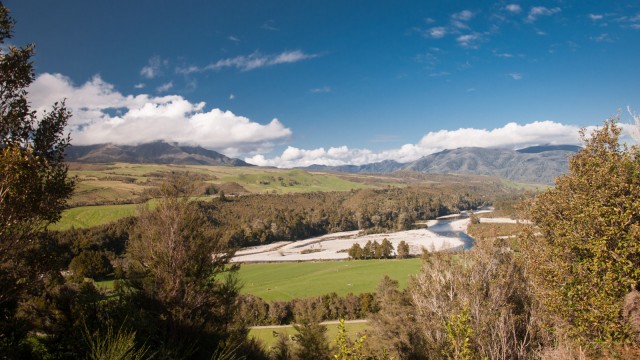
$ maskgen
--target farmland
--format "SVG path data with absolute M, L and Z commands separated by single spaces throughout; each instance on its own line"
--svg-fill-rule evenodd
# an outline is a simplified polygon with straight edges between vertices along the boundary
M 254 193 L 296 193 L 322 191 L 345 191 L 368 188 L 376 188 L 404 186 L 403 180 L 392 177 L 366 176 L 342 176 L 326 173 L 251 167 L 231 167 L 116 163 L 112 164 L 87 164 L 71 163 L 69 175 L 75 177 L 78 181 L 75 191 L 68 203 L 70 208 L 63 212 L 61 220 L 52 226 L 52 230 L 63 230 L 71 228 L 86 228 L 104 224 L 136 214 L 136 204 L 144 203 L 155 196 L 153 190 L 171 174 L 177 172 L 189 172 L 199 179 L 199 192 L 211 199 L 222 193 L 233 196 Z
M 76 176 L 79 181 L 78 187 L 70 201 L 71 205 L 89 204 L 93 205 L 109 202 L 140 202 L 148 195 L 148 190 L 162 181 L 170 174 L 176 172 L 188 172 L 198 177 L 202 185 L 210 185 L 229 194 L 240 193 L 278 193 L 328 191 L 346 191 L 354 189 L 400 185 L 399 181 L 389 177 L 381 181 L 376 177 L 348 177 L 325 173 L 308 172 L 301 170 L 288 170 L 254 167 L 234 167 L 212 166 L 114 163 L 115 164 L 89 164 L 71 163 L 70 168 L 70 176 Z
M 333 292 L 341 296 L 351 293 L 356 294 L 375 291 L 377 285 L 383 276 L 387 275 L 393 279 L 398 280 L 401 288 L 406 287 L 410 276 L 418 273 L 421 266 L 421 259 L 408 259 L 404 260 L 365 260 L 308 262 L 256 264 L 242 264 L 239 273 L 239 278 L 243 286 L 242 293 L 250 294 L 260 297 L 265 301 L 288 300 L 322 295 Z

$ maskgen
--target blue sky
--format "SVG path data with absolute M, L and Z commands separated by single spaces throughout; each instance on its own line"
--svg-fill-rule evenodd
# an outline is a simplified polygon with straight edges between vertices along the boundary
M 38 109 L 64 97 L 75 113 L 70 128 L 74 143 L 137 143 L 160 139 L 200 145 L 261 165 L 290 166 L 325 164 L 364 163 L 389 159 L 409 161 L 446 148 L 466 146 L 505 146 L 514 148 L 543 143 L 577 143 L 577 128 L 598 125 L 622 108 L 621 121 L 631 121 L 625 107 L 640 109 L 640 46 L 640 2 L 570 1 L 316 1 L 76 1 L 5 1 L 17 23 L 11 44 L 35 43 L 37 79 L 30 90 L 32 104 Z

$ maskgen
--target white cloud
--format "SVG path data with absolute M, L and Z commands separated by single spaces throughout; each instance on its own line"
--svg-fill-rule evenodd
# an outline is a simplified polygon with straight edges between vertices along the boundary
M 279 54 L 265 55 L 255 52 L 247 56 L 239 56 L 231 58 L 223 59 L 217 61 L 204 67 L 191 66 L 175 69 L 179 73 L 188 74 L 197 72 L 210 71 L 218 71 L 225 68 L 236 68 L 242 71 L 248 71 L 260 68 L 282 64 L 293 63 L 313 58 L 318 57 L 318 54 L 307 54 L 300 50 L 286 51 Z
M 322 86 L 324 87 L 314 88 L 309 91 L 312 93 L 329 93 L 332 91 L 331 87 L 327 86 Z
M 228 40 L 235 42 L 240 42 L 240 39 L 238 37 L 231 35 L 229 37 L 228 35 Z
M 626 16 L 619 19 L 619 21 L 621 21 L 626 22 L 629 27 L 636 30 L 640 29 L 640 13 L 639 13 L 634 16 L 630 17 L 626 17 Z
M 514 73 L 516 72 L 512 73 L 509 73 L 508 76 L 512 78 L 512 79 L 518 81 L 516 80 L 521 80 L 523 78 L 522 74 L 518 73 Z
M 467 34 L 458 36 L 456 39 L 459 45 L 460 45 L 467 48 L 477 48 L 479 43 L 482 39 L 481 35 L 477 33 L 473 33 L 471 34 Z
M 588 14 L 589 18 L 593 21 L 595 21 L 603 19 L 604 16 L 600 14 Z
M 73 144 L 82 145 L 112 142 L 120 144 L 137 144 L 157 140 L 172 141 L 185 144 L 199 145 L 219 151 L 230 156 L 236 156 L 271 151 L 274 145 L 281 143 L 292 135 L 291 131 L 275 118 L 266 124 L 261 124 L 228 111 L 217 109 L 205 110 L 205 102 L 192 103 L 178 95 L 154 96 L 148 94 L 132 95 L 124 95 L 114 89 L 114 86 L 95 76 L 89 81 L 79 86 L 75 86 L 70 79 L 62 75 L 46 73 L 38 76 L 29 89 L 29 97 L 34 109 L 41 111 L 48 108 L 53 102 L 66 98 L 68 107 L 74 112 L 69 125 Z
M 469 26 L 465 23 L 468 21 L 475 15 L 472 11 L 468 10 L 464 10 L 458 13 L 454 13 L 451 17 L 451 24 L 454 28 L 463 29 L 469 29 Z
M 269 20 L 264 23 L 263 22 L 262 28 L 266 30 L 273 31 L 279 31 L 279 29 L 274 26 L 274 22 L 273 20 Z
M 470 28 L 465 22 L 458 20 L 453 20 L 452 19 L 451 24 L 454 28 L 466 30 L 470 29 Z
M 438 72 L 434 72 L 429 74 L 430 77 L 441 77 L 450 75 L 450 73 L 446 71 L 442 71 Z
M 590 38 L 590 39 L 596 42 L 614 42 L 611 38 L 608 33 L 603 33 L 597 36 L 591 37 Z
M 406 144 L 398 148 L 378 152 L 374 152 L 368 149 L 351 149 L 346 146 L 334 147 L 328 149 L 322 148 L 307 150 L 289 146 L 279 157 L 267 158 L 263 155 L 248 157 L 244 160 L 257 165 L 283 167 L 307 166 L 315 164 L 334 166 L 350 164 L 359 165 L 387 160 L 395 160 L 401 162 L 410 162 L 424 156 L 447 149 L 453 149 L 461 147 L 499 147 L 515 149 L 536 145 L 551 144 L 580 144 L 577 126 L 563 124 L 551 121 L 540 121 L 523 125 L 509 123 L 502 127 L 490 130 L 485 129 L 463 128 L 456 130 L 443 130 L 428 133 L 416 144 Z
M 230 94 L 229 96 L 229 100 L 234 100 L 235 99 L 235 95 L 234 94 Z
M 146 85 L 143 83 L 137 83 L 139 84 L 135 84 L 134 87 L 136 89 L 143 89 Z
M 549 16 L 557 13 L 561 11 L 560 7 L 549 8 L 542 6 L 532 7 L 528 15 L 526 20 L 529 22 L 533 22 L 537 20 L 540 16 Z
M 516 4 L 509 4 L 507 5 L 506 5 L 505 9 L 510 12 L 515 14 L 520 13 L 522 9 L 520 5 Z
M 149 59 L 148 64 L 141 69 L 140 74 L 142 76 L 149 79 L 152 79 L 158 76 L 162 73 L 162 68 L 168 65 L 168 60 L 163 60 L 158 56 L 154 56 Z
M 167 83 L 161 85 L 156 88 L 156 91 L 160 93 L 165 92 L 166 92 L 169 90 L 173 87 L 173 82 L 171 81 Z
M 442 27 L 433 27 L 423 32 L 423 35 L 430 38 L 438 39 L 444 37 L 447 33 L 447 32 L 446 28 Z
M 463 21 L 467 21 L 471 19 L 474 15 L 474 14 L 472 11 L 468 10 L 463 10 L 462 12 L 456 13 L 452 15 L 452 19 L 457 20 Z

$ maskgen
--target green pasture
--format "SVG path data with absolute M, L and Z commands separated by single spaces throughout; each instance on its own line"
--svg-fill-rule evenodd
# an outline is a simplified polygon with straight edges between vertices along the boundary
M 137 164 L 118 163 L 110 164 L 85 164 L 73 163 L 70 167 L 69 175 L 76 177 L 79 181 L 77 188 L 70 201 L 70 205 L 99 204 L 110 202 L 131 202 L 139 199 L 143 192 L 163 181 L 166 175 L 175 172 L 187 172 L 201 176 L 202 181 L 215 185 L 221 185 L 227 183 L 237 183 L 248 191 L 254 193 L 274 192 L 279 193 L 327 191 L 345 191 L 356 189 L 396 185 L 395 179 L 389 178 L 387 182 L 381 182 L 374 185 L 364 182 L 359 177 L 351 179 L 329 173 L 309 172 L 302 170 L 298 170 L 252 167 L 235 167 L 213 166 L 183 165 Z
M 249 336 L 259 340 L 263 345 L 267 349 L 276 345 L 279 336 L 284 336 L 288 337 L 297 333 L 293 326 L 281 327 L 274 326 L 276 327 L 262 327 L 250 329 Z M 345 325 L 349 337 L 354 340 L 363 335 L 365 335 L 369 327 L 369 323 L 346 323 Z M 325 334 L 327 339 L 332 345 L 338 334 L 338 324 L 326 324 L 327 330 Z
M 64 211 L 60 221 L 48 227 L 52 230 L 66 230 L 72 227 L 79 228 L 87 228 L 115 221 L 125 217 L 137 215 L 137 204 L 125 204 L 123 205 L 82 206 L 69 209 Z
M 375 291 L 380 280 L 386 275 L 393 279 L 398 280 L 401 288 L 406 287 L 410 276 L 418 273 L 421 267 L 421 259 L 407 259 L 403 260 L 358 260 L 282 263 L 243 264 L 239 271 L 239 279 L 243 286 L 241 292 L 257 296 L 266 301 L 281 300 L 288 300 L 322 295 L 334 292 L 341 296 L 351 293 L 356 294 Z
M 388 183 L 372 185 L 357 181 L 352 181 L 332 174 L 283 169 L 252 167 L 239 167 L 180 165 L 114 163 L 110 164 L 89 164 L 71 163 L 69 175 L 79 180 L 73 195 L 69 201 L 70 209 L 64 211 L 59 222 L 49 227 L 53 230 L 63 230 L 71 228 L 86 228 L 107 223 L 136 214 L 136 204 L 144 200 L 143 194 L 164 180 L 165 175 L 178 171 L 201 175 L 202 181 L 215 185 L 230 183 L 237 183 L 251 193 L 263 193 L 272 192 L 281 193 L 327 191 L 345 191 L 356 189 L 391 185 L 392 178 Z

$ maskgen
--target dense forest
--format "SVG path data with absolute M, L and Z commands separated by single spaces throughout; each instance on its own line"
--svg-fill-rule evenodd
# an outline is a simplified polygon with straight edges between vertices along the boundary
M 7 46 L 14 25 L 8 10 L 0 4 L 0 151 L 0 359 L 510 359 L 640 358 L 640 148 L 619 145 L 620 129 L 615 118 L 590 134 L 582 133 L 585 147 L 571 159 L 568 173 L 557 178 L 555 186 L 520 203 L 519 210 L 524 226 L 517 238 L 480 240 L 472 250 L 464 253 L 425 253 L 421 272 L 402 290 L 395 281 L 385 276 L 374 293 L 323 296 L 268 304 L 256 297 L 240 294 L 236 274 L 239 266 L 228 263 L 237 247 L 306 237 L 344 230 L 381 231 L 407 229 L 416 221 L 483 205 L 508 193 L 505 189 L 472 184 L 453 183 L 443 187 L 414 186 L 376 190 L 285 195 L 250 195 L 195 202 L 191 197 L 200 184 L 189 174 L 175 173 L 158 187 L 154 207 L 141 207 L 138 216 L 95 228 L 53 233 L 46 226 L 57 221 L 76 184 L 68 175 L 63 153 L 70 143 L 64 129 L 71 115 L 62 101 L 39 118 L 30 108 L 26 88 L 34 81 L 33 46 Z M 248 326 L 267 323 L 294 323 L 296 337 L 280 337 L 276 346 L 269 349 L 248 336 Z M 367 336 L 350 337 L 341 323 L 337 337 L 330 342 L 320 322 L 325 319 L 366 317 L 372 325 Z M 116 276 L 112 292 L 98 288 L 94 281 L 108 274 Z

